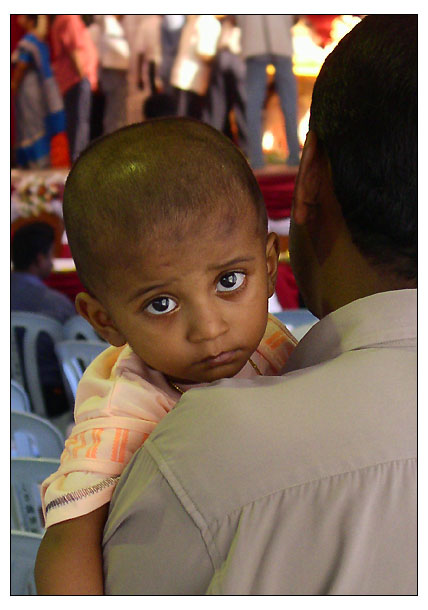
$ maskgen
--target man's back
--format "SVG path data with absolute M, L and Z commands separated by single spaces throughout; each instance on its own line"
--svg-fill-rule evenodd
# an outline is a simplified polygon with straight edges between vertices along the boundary
M 416 290 L 400 290 L 360 299 L 326 317 L 310 331 L 290 359 L 288 376 L 246 382 L 222 381 L 213 388 L 190 391 L 160 424 L 124 474 L 114 498 L 104 540 L 106 591 L 110 594 L 317 594 L 416 594 Z

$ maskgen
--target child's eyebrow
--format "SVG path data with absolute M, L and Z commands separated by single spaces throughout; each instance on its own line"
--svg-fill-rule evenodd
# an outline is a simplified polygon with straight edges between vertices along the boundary
M 256 260 L 256 256 L 250 256 L 248 257 L 238 257 L 221 263 L 217 265 L 212 265 L 208 267 L 208 270 L 219 270 L 224 268 L 228 268 L 244 263 L 252 262 L 252 261 Z
M 143 296 L 151 291 L 166 287 L 168 286 L 169 282 L 168 283 L 164 282 L 160 283 L 154 283 L 141 288 L 138 290 L 133 294 L 132 294 L 128 300 L 128 302 L 131 302 L 138 298 Z

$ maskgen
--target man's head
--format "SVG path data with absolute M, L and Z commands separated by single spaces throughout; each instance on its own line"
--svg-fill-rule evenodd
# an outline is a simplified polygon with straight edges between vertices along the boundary
M 36 28 L 38 20 L 38 15 L 34 14 L 29 14 L 31 15 L 18 15 L 18 23 L 21 27 L 27 31 L 29 31 Z
M 69 175 L 64 192 L 64 218 L 70 246 L 80 275 L 91 294 L 81 293 L 76 298 L 76 308 L 108 342 L 117 346 L 128 343 L 146 364 L 178 381 L 207 382 L 237 374 L 258 346 L 266 328 L 268 299 L 274 292 L 278 255 L 278 240 L 275 234 L 267 235 L 266 210 L 258 185 L 245 159 L 229 139 L 204 124 L 186 119 L 160 119 L 122 129 L 98 141 L 81 156 Z
M 369 293 L 415 286 L 417 273 L 417 15 L 372 15 L 365 18 L 343 39 L 326 59 L 314 87 L 311 109 L 310 128 L 296 185 L 290 242 L 290 255 L 300 289 L 309 307 L 320 317 L 344 303 Z
M 23 226 L 16 230 L 13 236 L 11 246 L 11 255 L 14 271 L 28 272 L 38 276 L 42 279 L 46 278 L 50 273 L 53 265 L 53 259 L 54 241 L 55 237 L 54 230 L 49 224 L 40 222 L 34 222 Z

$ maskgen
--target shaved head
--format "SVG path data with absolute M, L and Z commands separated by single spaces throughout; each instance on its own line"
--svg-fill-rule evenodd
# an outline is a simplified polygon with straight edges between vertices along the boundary
M 88 290 L 96 294 L 102 286 L 108 290 L 108 268 L 123 261 L 135 245 L 148 247 L 159 236 L 173 235 L 175 239 L 184 238 L 186 231 L 220 218 L 223 224 L 232 226 L 247 216 L 256 214 L 256 231 L 265 238 L 267 234 L 266 208 L 257 182 L 244 156 L 230 140 L 208 125 L 186 118 L 163 118 L 129 126 L 97 140 L 84 151 L 72 168 L 66 183 L 64 195 L 64 219 L 69 243 L 79 276 Z

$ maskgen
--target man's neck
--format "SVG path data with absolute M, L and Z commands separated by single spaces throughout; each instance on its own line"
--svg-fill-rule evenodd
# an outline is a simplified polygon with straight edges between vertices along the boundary
M 38 271 L 31 267 L 30 268 L 23 270 L 15 270 L 15 272 L 24 274 L 29 275 L 40 280 L 41 280 L 44 278 L 40 277 L 40 275 Z
M 340 253 L 340 257 L 333 254 L 325 268 L 323 285 L 328 287 L 328 298 L 322 298 L 321 308 L 324 315 L 356 300 L 379 293 L 397 290 L 417 288 L 417 280 L 409 280 L 400 277 L 380 265 L 371 264 L 359 251 L 354 244 L 343 244 L 335 251 Z

